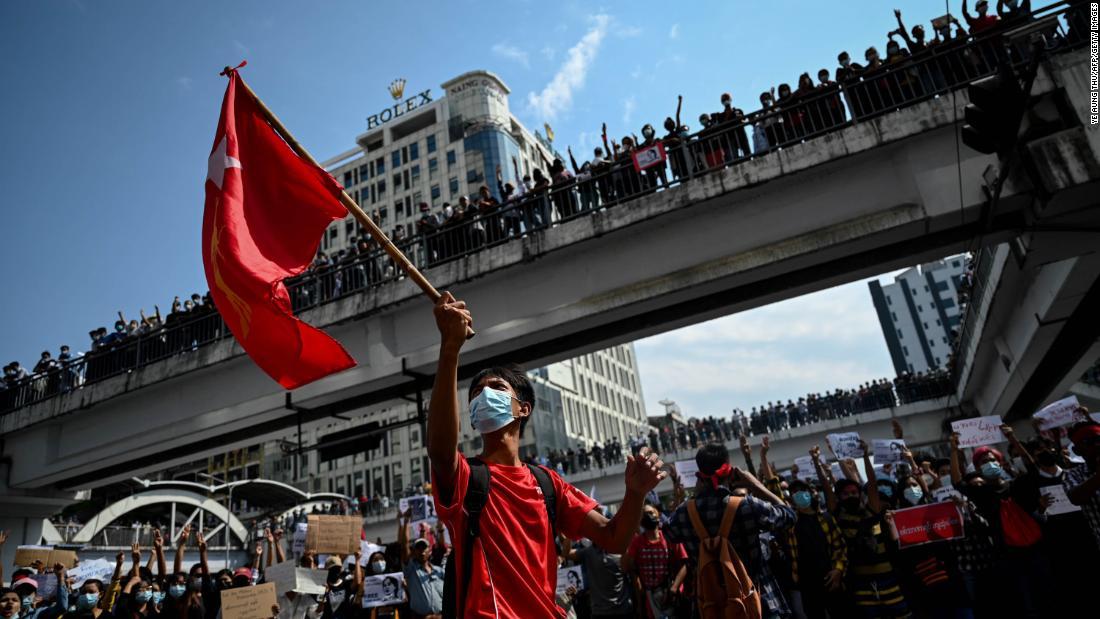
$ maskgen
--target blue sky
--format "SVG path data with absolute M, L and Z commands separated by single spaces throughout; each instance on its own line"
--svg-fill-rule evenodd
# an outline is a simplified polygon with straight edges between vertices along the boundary
M 396 76 L 408 79 L 408 92 L 419 92 L 475 67 L 493 70 L 511 87 L 511 109 L 532 129 L 551 122 L 559 149 L 568 144 L 588 150 L 605 121 L 617 137 L 674 114 L 677 94 L 684 95 L 683 120 L 693 125 L 700 112 L 716 110 L 721 92 L 732 92 L 735 105 L 752 110 L 760 92 L 781 82 L 796 83 L 799 73 L 834 66 L 837 52 L 845 48 L 857 57 L 867 45 L 885 46 L 886 32 L 895 27 L 891 7 L 902 8 L 909 26 L 944 13 L 940 2 L 847 0 L 843 4 L 803 1 L 611 2 L 600 5 L 584 2 L 210 2 L 45 0 L 0 3 L 0 64 L 2 141 L 0 145 L 0 259 L 6 267 L 6 293 L 0 305 L 0 358 L 33 365 L 40 351 L 66 343 L 85 351 L 90 328 L 111 325 L 119 309 L 128 317 L 206 288 L 199 249 L 206 164 L 225 81 L 217 74 L 223 65 L 249 60 L 244 76 L 319 161 L 349 149 L 369 115 L 391 104 L 386 87 Z M 856 284 L 650 340 L 639 345 L 648 408 L 664 396 L 679 400 L 689 412 L 713 412 L 889 374 L 890 364 L 864 284 Z M 682 379 L 707 359 L 720 361 L 726 373 L 709 386 Z M 823 329 L 810 311 L 837 317 L 838 327 Z M 716 329 L 729 336 L 723 343 L 695 335 Z M 762 340 L 754 324 L 764 324 L 772 339 Z

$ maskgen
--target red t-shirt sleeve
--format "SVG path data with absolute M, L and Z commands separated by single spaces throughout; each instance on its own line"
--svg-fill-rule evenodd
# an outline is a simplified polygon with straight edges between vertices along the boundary
M 637 562 L 640 549 L 640 541 L 641 537 L 639 535 L 635 535 L 631 540 L 626 553 L 631 559 Z
M 470 473 L 470 468 L 466 458 L 458 452 L 454 481 L 450 494 L 450 502 L 445 503 L 442 499 L 440 493 L 441 486 L 436 477 L 434 469 L 432 471 L 432 491 L 438 516 L 446 522 L 455 522 L 455 517 L 461 513 L 464 499 L 468 484 Z
M 589 497 L 572 485 L 561 479 L 555 472 L 550 472 L 558 495 L 557 502 L 557 518 L 558 530 L 573 540 L 577 540 L 583 537 L 583 525 L 588 513 L 598 506 L 598 502 Z
M 670 549 L 669 555 L 674 562 L 688 559 L 688 555 L 683 545 L 678 543 L 673 543 Z

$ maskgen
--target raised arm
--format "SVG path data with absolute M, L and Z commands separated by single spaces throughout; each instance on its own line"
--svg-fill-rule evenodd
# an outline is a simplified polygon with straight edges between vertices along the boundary
M 1003 424 L 999 427 L 1002 433 L 1011 446 L 1015 448 L 1018 453 L 1020 453 L 1023 460 L 1028 471 L 1035 472 L 1038 468 L 1029 450 L 1023 446 L 1015 435 L 1013 428 L 1007 424 Z
M 963 480 L 959 442 L 959 434 L 953 432 L 950 437 L 950 447 L 951 453 L 950 457 L 952 486 L 959 488 Z
M 913 48 L 913 42 L 909 35 L 907 30 L 902 20 L 900 9 L 894 9 L 894 13 L 899 27 L 896 32 L 902 37 L 911 53 L 915 51 Z
M 930 491 L 921 474 L 922 470 L 916 463 L 911 451 L 907 446 L 901 452 L 902 456 L 909 465 L 913 473 L 914 478 L 916 479 L 925 496 L 930 496 Z
M 397 523 L 398 527 L 397 538 L 398 544 L 400 548 L 400 564 L 402 568 L 409 562 L 409 536 L 408 531 L 411 518 L 411 506 L 403 514 L 399 509 L 397 513 Z
M 860 445 L 863 451 L 864 464 L 868 480 L 867 486 L 868 502 L 869 508 L 876 514 L 881 513 L 883 508 L 877 486 L 876 479 L 876 475 L 871 460 L 871 453 L 866 441 L 860 438 Z
M 164 540 L 161 532 L 159 528 L 154 528 L 153 533 L 153 545 L 154 553 L 157 558 L 157 577 L 163 581 L 167 576 L 166 558 L 164 551 Z
M 177 542 L 177 549 L 175 557 L 173 574 L 182 572 L 182 567 L 185 549 L 190 533 L 190 524 L 184 526 L 179 535 Z
M 253 558 L 251 566 L 252 574 L 255 575 L 259 570 L 262 564 L 263 546 L 263 541 L 257 541 L 255 545 Z
M 581 526 L 581 535 L 588 538 L 609 553 L 622 554 L 627 548 L 633 536 L 639 527 L 646 494 L 667 476 L 660 458 L 647 447 L 642 447 L 637 456 L 627 456 L 627 464 L 625 474 L 626 491 L 622 503 L 613 518 L 609 520 L 596 510 L 590 511 Z
M 681 115 L 682 103 L 683 99 L 682 95 L 678 95 L 678 101 L 677 105 L 675 118 L 676 130 L 678 131 L 681 125 Z
M 466 339 L 467 327 L 472 326 L 472 318 L 464 302 L 455 300 L 450 293 L 444 292 L 435 305 L 434 312 L 436 322 L 441 338 L 437 371 L 429 404 L 428 435 L 427 449 L 434 477 L 438 485 L 439 495 L 449 505 L 452 494 L 458 460 L 459 406 L 457 376 L 460 350 Z
M 559 538 L 558 543 L 561 550 L 560 556 L 566 560 L 575 562 L 577 559 L 578 553 L 573 547 L 572 542 L 569 537 L 563 534 L 559 534 Z M 623 566 L 626 571 L 626 562 L 628 559 L 628 554 L 623 552 L 622 557 Z
M 580 170 L 573 154 L 571 150 L 571 147 L 567 146 L 567 151 L 574 174 L 579 174 Z
M 269 527 L 264 529 L 265 540 L 267 544 L 267 554 L 266 567 L 273 566 L 275 541 L 274 536 Z
M 196 542 L 200 556 L 200 563 L 203 575 L 204 581 L 210 577 L 210 571 L 208 561 L 207 544 L 201 531 L 196 533 Z
M 131 545 L 132 561 L 132 567 L 129 573 L 131 577 L 138 575 L 141 562 L 142 551 L 140 545 L 136 543 Z
M 821 461 L 819 446 L 815 445 L 809 452 L 819 480 L 826 498 L 826 507 L 830 513 L 835 513 L 838 502 L 834 491 L 833 484 L 829 482 L 828 474 Z
M 962 0 L 962 11 L 964 18 L 969 23 L 973 21 L 973 16 L 969 13 L 967 0 Z
M 610 147 L 608 143 L 607 130 L 606 123 L 602 123 L 602 129 L 601 136 L 604 147 L 604 151 L 609 159 L 612 157 L 612 152 Z
M 277 528 L 274 532 L 274 551 L 276 564 L 286 561 L 285 550 L 284 552 L 282 541 L 283 530 L 281 528 Z
M 764 435 L 761 440 L 760 453 L 760 459 L 759 476 L 766 482 L 774 476 L 767 457 L 770 446 L 770 438 L 768 435 Z
M 745 460 L 746 466 L 746 470 L 755 476 L 756 472 L 752 459 L 752 450 L 747 437 L 743 434 L 740 438 L 740 448 Z

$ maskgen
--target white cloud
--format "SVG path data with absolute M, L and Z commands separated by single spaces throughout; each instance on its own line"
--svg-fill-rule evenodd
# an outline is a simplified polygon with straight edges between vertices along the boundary
M 668 37 L 671 39 L 678 39 L 680 31 L 680 26 L 677 22 L 671 26 Z
M 180 76 L 175 79 L 176 84 L 181 90 L 186 91 L 190 91 L 192 86 L 193 81 L 192 78 L 185 76 Z
M 538 93 L 528 92 L 528 108 L 545 120 L 554 120 L 558 114 L 568 110 L 572 105 L 574 93 L 583 87 L 590 67 L 595 60 L 601 44 L 607 33 L 609 19 L 608 15 L 600 14 L 592 18 L 593 25 L 580 40 L 577 44 L 568 50 L 566 59 L 549 83 Z
M 636 100 L 634 94 L 623 100 L 623 118 L 622 116 L 623 123 L 628 125 L 636 108 Z
M 549 61 L 553 61 L 556 54 L 556 48 L 549 46 L 544 46 L 539 52 Z
M 614 29 L 614 34 L 620 38 L 634 38 L 642 35 L 643 31 L 641 27 L 635 26 L 620 26 Z
M 642 69 L 640 65 L 636 65 L 634 69 L 630 73 L 631 78 L 636 79 L 640 78 L 642 75 Z
M 504 42 L 493 44 L 491 51 L 496 55 L 503 58 L 517 62 L 526 68 L 530 66 L 527 52 Z

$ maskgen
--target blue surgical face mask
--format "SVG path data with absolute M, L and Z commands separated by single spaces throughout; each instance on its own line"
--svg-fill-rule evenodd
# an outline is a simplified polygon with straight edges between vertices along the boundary
M 162 603 L 164 599 L 166 594 L 163 592 L 153 592 L 153 601 L 156 605 Z
M 799 509 L 806 509 L 810 507 L 813 501 L 813 496 L 811 492 L 804 490 L 795 492 L 792 496 L 795 506 Z
M 145 591 L 140 591 L 135 594 L 135 600 L 139 603 L 145 603 L 149 602 L 152 598 L 152 592 L 148 590 L 143 590 Z
M 472 427 L 482 434 L 490 433 L 505 427 L 515 419 L 512 409 L 511 401 L 515 398 L 507 392 L 491 388 L 486 386 L 470 404 L 470 415 Z
M 877 487 L 879 494 L 888 498 L 891 498 L 893 495 L 893 489 L 891 486 L 881 485 Z
M 169 587 L 168 594 L 173 598 L 179 598 L 185 594 L 186 590 L 186 586 L 182 584 L 174 584 Z
M 76 603 L 76 608 L 79 610 L 89 610 L 95 607 L 99 599 L 99 593 L 85 593 L 78 596 Z
M 21 606 L 24 611 L 28 611 L 33 609 L 35 596 L 33 594 L 22 598 L 21 602 Z
M 923 492 L 920 487 L 908 486 L 903 491 L 903 495 L 907 502 L 913 505 L 918 504 L 923 497 Z
M 990 478 L 1000 477 L 1002 469 L 1000 465 L 997 461 L 993 460 L 985 463 L 981 465 L 980 470 L 983 477 Z
M 371 563 L 371 564 L 375 573 L 380 574 L 384 573 L 386 569 L 386 561 L 375 561 Z

